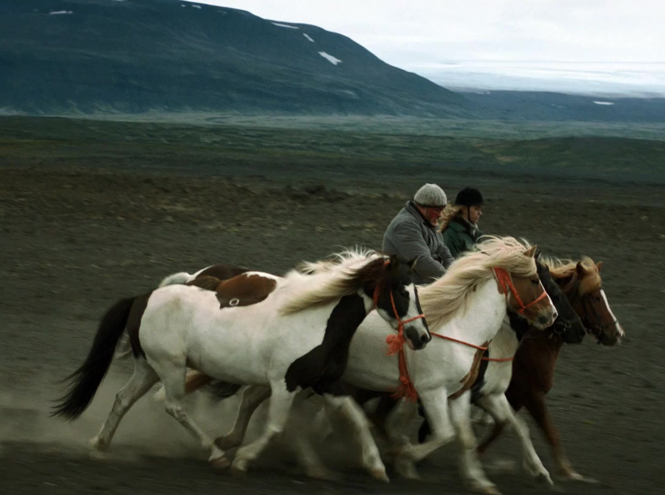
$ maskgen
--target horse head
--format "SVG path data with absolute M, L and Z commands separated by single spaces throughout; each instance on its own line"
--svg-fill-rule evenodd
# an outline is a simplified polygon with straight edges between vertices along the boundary
M 536 260 L 537 273 L 545 289 L 553 303 L 557 311 L 558 315 L 552 327 L 554 334 L 559 335 L 563 338 L 564 342 L 571 344 L 581 343 L 585 335 L 585 328 L 580 318 L 560 288 L 554 280 L 547 265 L 538 261 L 540 253 L 537 253 Z
M 394 328 L 401 334 L 403 333 L 410 348 L 416 350 L 424 348 L 431 339 L 431 335 L 420 305 L 417 289 L 411 278 L 412 263 L 401 263 L 394 255 L 389 258 L 383 258 L 374 262 L 374 269 L 365 286 L 365 293 L 373 297 L 377 311 Z
M 613 346 L 621 342 L 625 334 L 624 330 L 610 308 L 608 300 L 602 285 L 602 280 L 600 276 L 600 270 L 602 262 L 595 264 L 589 257 L 585 257 L 575 265 L 575 271 L 569 283 L 572 287 L 572 300 L 573 306 L 581 318 L 589 333 L 597 339 L 598 343 L 608 346 Z
M 535 262 L 535 254 L 537 247 L 533 246 L 527 249 L 522 254 L 529 259 L 529 269 L 526 273 L 523 269 L 518 272 L 502 270 L 496 270 L 497 277 L 504 293 L 508 294 L 508 300 L 509 310 L 517 313 L 527 319 L 531 325 L 540 330 L 544 330 L 553 324 L 557 318 L 558 312 L 544 287 L 537 273 Z

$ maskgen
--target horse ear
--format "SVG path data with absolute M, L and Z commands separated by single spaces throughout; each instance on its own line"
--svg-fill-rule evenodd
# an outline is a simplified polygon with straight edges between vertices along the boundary
M 411 271 L 414 271 L 418 260 L 418 258 L 414 258 L 411 260 L 407 262 L 409 263 L 407 263 Z
M 581 261 L 577 263 L 576 268 L 577 273 L 581 276 L 584 276 L 587 272 L 587 271 L 584 267 Z
M 601 267 L 603 263 L 602 261 L 601 261 L 596 264 L 597 271 L 598 270 L 600 272 Z
M 535 258 L 538 262 L 539 260 L 540 255 L 541 257 L 542 251 L 540 249 L 538 249 L 535 254 Z
M 534 255 L 537 249 L 537 246 L 535 245 L 533 246 L 524 252 L 524 255 L 528 257 L 534 257 Z

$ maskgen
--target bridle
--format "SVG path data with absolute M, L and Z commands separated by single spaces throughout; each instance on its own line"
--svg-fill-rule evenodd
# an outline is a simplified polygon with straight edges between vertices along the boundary
M 548 296 L 543 287 L 543 292 L 535 299 L 526 305 L 524 304 L 517 291 L 512 281 L 512 279 L 508 271 L 502 268 L 494 267 L 494 271 L 496 276 L 497 281 L 500 285 L 507 300 L 510 294 L 511 294 L 519 306 L 518 313 L 523 315 L 526 310 Z
M 406 324 L 419 319 L 425 319 L 425 315 L 421 313 L 413 317 L 406 320 L 401 319 L 397 311 L 392 290 L 390 290 L 390 300 L 394 316 L 398 323 L 397 334 L 392 334 L 387 337 L 386 341 L 390 346 L 389 355 L 392 355 L 400 350 L 406 342 L 406 338 L 404 336 L 404 327 Z M 373 298 L 374 302 L 374 306 L 378 309 L 378 300 L 380 292 L 380 287 L 377 285 L 374 292 Z

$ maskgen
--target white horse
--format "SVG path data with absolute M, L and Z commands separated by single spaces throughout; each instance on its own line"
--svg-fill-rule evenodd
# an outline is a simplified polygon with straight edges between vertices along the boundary
M 468 397 L 449 402 L 449 396 L 463 393 L 463 389 L 471 384 L 478 357 L 478 348 L 483 348 L 495 337 L 509 308 L 522 313 L 537 328 L 546 328 L 552 324 L 557 314 L 537 275 L 534 257 L 535 247 L 527 249 L 514 238 L 502 238 L 490 238 L 477 246 L 477 251 L 455 261 L 444 276 L 430 285 L 419 288 L 420 302 L 431 328 L 445 338 L 436 338 L 423 350 L 416 353 L 404 350 L 406 374 L 400 371 L 399 357 L 386 355 L 384 343 L 387 326 L 378 316 L 370 314 L 361 325 L 351 343 L 349 361 L 343 377 L 344 381 L 362 389 L 384 392 L 395 391 L 398 384 L 413 385 L 419 396 L 434 434 L 422 445 L 403 445 L 396 454 L 396 465 L 402 474 L 413 477 L 412 465 L 455 438 L 455 425 L 465 450 L 475 455 L 475 440 L 468 420 L 470 404 Z M 244 391 L 235 427 L 223 438 L 223 444 L 228 447 L 240 444 L 245 433 L 251 414 L 270 393 L 266 388 L 250 387 Z M 496 488 L 484 475 L 481 466 L 473 465 L 467 476 L 473 488 L 492 493 Z M 310 472 L 321 472 L 323 468 L 314 451 L 300 436 L 301 459 Z M 365 450 L 372 448 L 365 444 Z
M 398 329 L 412 349 L 422 349 L 431 338 L 424 318 L 420 313 L 417 292 L 408 275 L 408 266 L 373 252 L 343 255 L 333 269 L 310 275 L 292 271 L 283 278 L 255 272 L 238 276 L 249 281 L 251 275 L 274 280 L 275 289 L 263 300 L 253 305 L 221 308 L 217 292 L 193 286 L 171 285 L 154 290 L 146 295 L 122 300 L 112 307 L 103 318 L 86 361 L 72 376 L 73 385 L 53 413 L 75 419 L 89 406 L 110 364 L 119 338 L 127 327 L 135 357 L 135 371 L 129 382 L 118 394 L 109 416 L 92 443 L 96 449 L 107 449 L 119 423 L 129 408 L 159 380 L 164 384 L 166 395 L 166 410 L 192 434 L 210 454 L 209 461 L 217 467 L 227 467 L 229 462 L 224 453 L 188 415 L 182 403 L 187 365 L 228 383 L 269 386 L 272 393 L 268 420 L 262 437 L 238 451 L 232 467 L 238 471 L 246 471 L 248 465 L 284 427 L 295 395 L 299 390 L 311 387 L 344 412 L 356 427 L 358 436 L 372 438 L 361 410 L 349 397 L 340 397 L 340 381 L 348 356 L 348 347 L 354 332 L 370 311 L 386 322 L 387 328 Z M 374 477 L 388 480 L 377 449 L 366 451 L 365 464 Z

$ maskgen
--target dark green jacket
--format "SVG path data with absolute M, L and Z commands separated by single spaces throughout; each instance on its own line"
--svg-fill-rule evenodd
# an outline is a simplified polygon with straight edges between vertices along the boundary
M 450 252 L 454 258 L 458 258 L 464 253 L 471 250 L 479 237 L 484 234 L 477 227 L 461 217 L 456 217 L 451 220 L 443 233 L 443 239 Z

